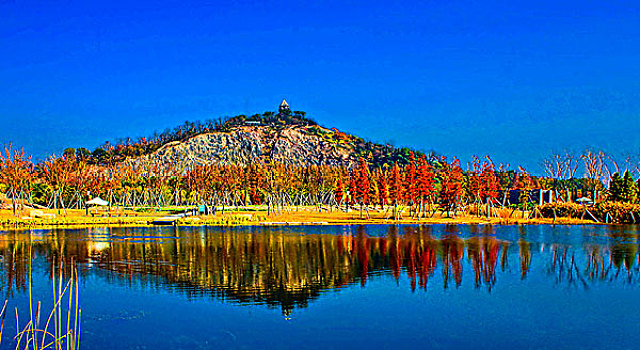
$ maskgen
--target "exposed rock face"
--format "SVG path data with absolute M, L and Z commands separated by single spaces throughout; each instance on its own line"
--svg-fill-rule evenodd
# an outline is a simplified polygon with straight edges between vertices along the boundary
M 217 132 L 199 135 L 182 142 L 169 143 L 150 156 L 165 163 L 173 163 L 180 162 L 185 166 L 214 163 L 219 164 L 246 164 L 252 162 L 269 160 L 294 165 L 343 165 L 352 168 L 357 162 L 357 157 L 351 144 L 341 141 L 334 131 L 317 126 L 284 126 L 277 128 L 266 126 L 242 126 L 227 132 Z

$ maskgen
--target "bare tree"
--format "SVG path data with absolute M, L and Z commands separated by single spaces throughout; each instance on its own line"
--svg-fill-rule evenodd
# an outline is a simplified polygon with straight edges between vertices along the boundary
M 541 164 L 547 176 L 557 180 L 561 180 L 574 178 L 579 166 L 579 161 L 580 157 L 573 152 L 566 150 L 561 152 L 553 153 L 542 160 Z
M 579 166 L 579 164 L 580 156 L 579 156 L 574 152 L 566 151 L 565 149 L 564 156 L 566 167 L 566 178 L 569 179 L 575 178 L 575 175 Z
M 585 167 L 584 177 L 588 180 L 587 183 L 589 190 L 594 191 L 598 190 L 598 186 L 604 178 L 605 173 L 609 173 L 607 162 L 610 158 L 601 150 L 597 150 L 587 149 L 582 153 L 581 158 Z
M 566 164 L 563 155 L 559 153 L 552 153 L 552 154 L 543 159 L 541 164 L 543 167 L 545 174 L 549 177 L 555 180 L 561 179 L 566 172 Z
M 615 173 L 621 174 L 621 169 L 619 164 L 619 160 L 617 158 L 610 154 L 609 153 L 606 157 L 604 167 L 604 173 L 603 171 L 605 184 L 608 188 L 609 182 L 610 180 Z
M 624 162 L 625 171 L 628 171 L 633 177 L 637 177 L 638 165 L 638 159 L 636 155 L 630 152 L 623 152 L 621 155 Z

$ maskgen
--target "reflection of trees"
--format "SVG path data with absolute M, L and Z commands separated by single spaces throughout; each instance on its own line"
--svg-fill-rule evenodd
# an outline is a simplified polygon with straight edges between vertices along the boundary
M 474 272 L 474 282 L 477 289 L 482 283 L 488 284 L 489 291 L 495 282 L 495 268 L 497 263 L 499 252 L 502 246 L 496 239 L 483 237 L 473 237 L 467 240 L 467 256 L 471 259 Z M 503 256 L 507 257 L 504 253 Z
M 15 289 L 19 291 L 25 291 L 27 287 L 28 268 L 30 260 L 30 254 L 29 249 L 30 241 L 17 241 L 9 239 L 0 241 L 0 249 L 2 256 L 2 268 L 0 272 L 0 288 L 5 293 L 5 297 L 11 297 Z
M 548 272 L 554 276 L 557 284 L 565 283 L 570 286 L 577 285 L 588 288 L 590 283 L 605 282 L 611 282 L 620 279 L 625 283 L 640 283 L 638 271 L 640 264 L 636 264 L 638 260 L 638 245 L 629 243 L 615 243 L 607 246 L 591 244 L 584 245 L 585 258 L 582 263 L 573 249 L 569 245 L 552 244 L 550 248 L 551 252 L 551 263 Z
M 514 261 L 519 261 L 521 279 L 527 277 L 534 252 L 532 244 L 523 236 L 514 244 L 496 239 L 490 230 L 477 231 L 471 238 L 460 239 L 455 226 L 449 226 L 445 235 L 439 238 L 433 236 L 430 227 L 406 227 L 390 226 L 384 236 L 369 236 L 366 227 L 357 227 L 353 233 L 349 231 L 336 235 L 295 233 L 272 229 L 261 229 L 254 232 L 237 229 L 203 228 L 184 229 L 172 235 L 151 230 L 130 229 L 98 230 L 82 231 L 53 231 L 34 242 L 29 234 L 8 234 L 0 244 L 3 265 L 1 287 L 7 294 L 16 289 L 25 290 L 31 246 L 32 256 L 46 257 L 51 270 L 63 263 L 69 268 L 73 259 L 80 264 L 80 277 L 96 273 L 115 283 L 142 284 L 173 289 L 192 297 L 209 296 L 242 303 L 259 303 L 281 308 L 286 315 L 297 307 L 304 307 L 324 291 L 356 283 L 365 286 L 368 280 L 382 274 L 393 276 L 399 284 L 405 273 L 412 289 L 427 288 L 430 280 L 441 278 L 444 289 L 454 283 L 456 287 L 462 285 L 464 264 L 471 270 L 475 287 L 491 290 L 497 282 L 497 270 L 509 271 L 509 251 Z M 538 261 L 546 261 L 557 283 L 584 284 L 615 279 L 620 271 L 626 271 L 630 283 L 637 274 L 637 243 L 626 238 L 607 246 L 594 244 L 583 246 L 584 254 L 577 254 L 570 245 L 552 244 Z M 435 273 L 440 263 L 441 275 Z
M 462 278 L 462 268 L 461 261 L 464 251 L 464 244 L 462 240 L 456 236 L 448 235 L 441 240 L 442 251 L 441 249 L 443 267 L 442 271 L 445 289 L 447 288 L 451 272 L 453 270 L 454 279 L 457 287 L 460 286 Z
M 587 265 L 585 271 L 586 276 L 590 280 L 605 280 L 608 278 L 611 267 L 611 260 L 607 262 L 605 256 L 606 252 L 603 252 L 602 247 L 595 245 L 591 245 L 586 247 L 586 251 L 588 256 L 587 261 Z
M 566 245 L 551 244 L 552 258 L 551 268 L 549 270 L 555 277 L 556 283 L 559 284 L 565 281 L 571 286 L 579 282 L 586 288 L 588 288 L 588 284 L 583 277 L 578 266 L 574 252 L 571 251 L 570 247 Z
M 521 273 L 521 279 L 525 279 L 529 270 L 530 265 L 531 261 L 531 256 L 530 243 L 523 239 L 519 239 L 518 241 L 519 253 Z
M 634 272 L 637 272 L 637 268 L 636 270 L 633 269 L 638 249 L 637 244 L 627 243 L 623 242 L 617 242 L 611 246 L 611 250 L 610 254 L 611 258 L 611 262 L 616 271 L 614 277 L 617 278 L 620 274 L 623 266 L 625 271 L 626 269 L 627 275 L 627 281 L 631 283 L 634 277 Z

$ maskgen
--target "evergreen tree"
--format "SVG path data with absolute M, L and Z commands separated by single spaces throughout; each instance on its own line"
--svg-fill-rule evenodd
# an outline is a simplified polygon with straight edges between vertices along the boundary
M 612 176 L 609 185 L 609 189 L 608 200 L 611 201 L 622 201 L 623 196 L 622 193 L 623 184 L 622 183 L 622 179 L 617 171 Z
M 525 210 L 528 210 L 528 208 L 531 203 L 531 192 L 534 186 L 533 181 L 529 174 L 528 174 L 524 168 L 519 167 L 519 174 L 516 174 L 515 180 L 515 189 L 520 190 L 520 194 L 518 199 L 519 203 L 523 205 Z
M 628 171 L 625 171 L 622 180 L 622 201 L 629 203 L 634 203 L 636 196 L 636 184 L 633 178 Z

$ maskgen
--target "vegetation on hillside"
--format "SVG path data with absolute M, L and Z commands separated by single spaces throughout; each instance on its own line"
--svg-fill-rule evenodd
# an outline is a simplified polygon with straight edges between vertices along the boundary
M 166 144 L 178 141 L 183 141 L 203 133 L 218 132 L 227 132 L 237 127 L 247 125 L 262 125 L 276 128 L 288 125 L 298 125 L 302 126 L 317 125 L 316 121 L 306 118 L 306 113 L 302 111 L 296 111 L 292 113 L 276 113 L 268 111 L 261 114 L 255 114 L 251 116 L 239 115 L 232 117 L 222 117 L 215 119 L 208 119 L 204 121 L 187 121 L 171 129 L 167 129 L 160 133 L 156 132 L 148 137 L 141 137 L 136 139 L 129 137 L 120 139 L 113 143 L 108 141 L 92 152 L 84 148 L 69 148 L 64 151 L 65 156 L 75 156 L 84 160 L 89 164 L 98 165 L 111 165 L 129 158 L 151 154 Z
M 74 156 L 83 160 L 92 165 L 110 166 L 128 159 L 152 154 L 165 145 L 174 142 L 182 142 L 199 135 L 209 133 L 224 133 L 245 126 L 267 127 L 276 132 L 286 127 L 300 127 L 301 132 L 311 136 L 319 137 L 327 142 L 349 148 L 354 157 L 363 157 L 369 165 L 376 167 L 398 163 L 405 166 L 408 162 L 411 150 L 405 147 L 401 148 L 396 148 L 388 144 L 382 145 L 340 131 L 334 128 L 330 130 L 319 126 L 313 119 L 307 118 L 305 111 L 285 111 L 278 113 L 268 111 L 261 114 L 248 115 L 239 115 L 232 117 L 224 117 L 202 121 L 186 121 L 182 124 L 171 129 L 167 129 L 161 133 L 156 132 L 148 137 L 141 137 L 136 139 L 129 137 L 120 139 L 115 142 L 106 142 L 101 146 L 92 151 L 85 148 L 66 148 L 63 153 L 66 157 Z

